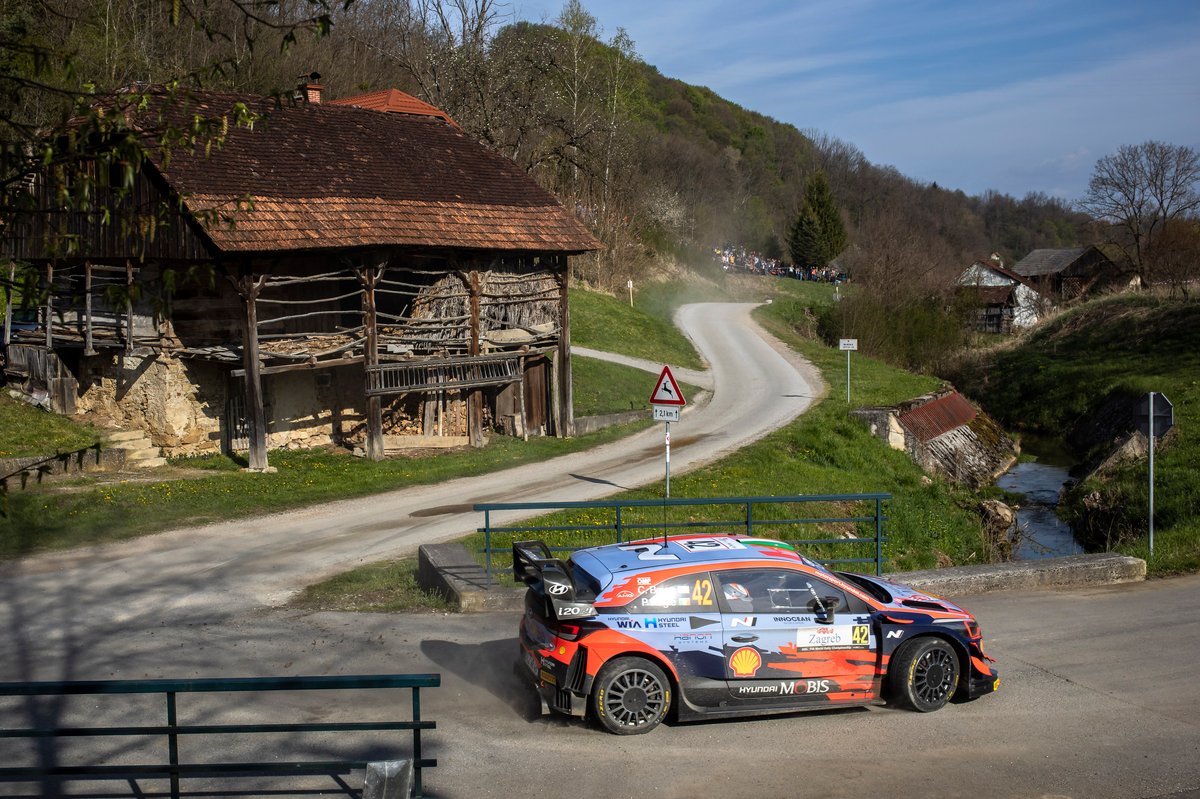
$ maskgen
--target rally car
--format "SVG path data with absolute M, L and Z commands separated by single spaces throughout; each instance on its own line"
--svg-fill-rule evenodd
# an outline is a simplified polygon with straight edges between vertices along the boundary
M 529 585 L 519 632 L 521 662 L 517 669 L 530 676 L 551 711 L 592 718 L 613 734 L 644 734 L 657 726 L 673 708 L 679 720 L 765 714 L 889 702 L 921 712 L 937 711 L 951 699 L 970 700 L 997 689 L 1000 677 L 984 650 L 979 625 L 969 613 L 946 601 L 876 577 L 829 571 L 783 542 L 735 535 L 686 535 L 576 550 L 566 561 L 556 558 L 542 540 L 513 543 L 513 576 Z

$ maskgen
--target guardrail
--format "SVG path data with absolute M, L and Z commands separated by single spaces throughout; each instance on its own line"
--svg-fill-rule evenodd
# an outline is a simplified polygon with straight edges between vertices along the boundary
M 588 546 L 646 538 L 648 530 L 680 532 L 721 528 L 727 532 L 732 528 L 747 534 L 775 538 L 797 546 L 874 546 L 872 557 L 812 558 L 826 565 L 874 563 L 876 576 L 882 573 L 885 517 L 883 503 L 892 497 L 886 493 L 717 498 L 691 498 L 646 500 L 509 503 L 478 503 L 472 509 L 484 513 L 484 526 L 476 529 L 484 535 L 483 553 L 488 577 L 492 576 L 492 556 L 511 554 L 511 542 L 518 533 L 523 537 L 543 537 L 545 533 L 580 532 L 589 541 L 578 546 L 551 546 L 551 551 L 570 551 Z M 611 517 L 601 521 L 571 524 L 493 526 L 492 513 L 530 511 L 573 511 L 601 510 L 612 513 Z M 762 509 L 772 506 L 818 503 L 846 503 L 866 503 L 872 512 L 860 515 L 763 518 Z M 780 527 L 848 523 L 873 526 L 873 536 L 798 538 L 779 535 Z M 740 507 L 738 518 L 671 521 L 666 519 L 668 509 L 697 506 Z M 663 508 L 664 520 L 648 520 L 649 510 Z M 495 546 L 492 539 L 498 535 L 507 535 L 506 545 Z M 629 519 L 631 510 L 636 519 Z
M 230 762 L 185 762 L 180 751 L 180 737 L 272 733 L 354 732 L 412 730 L 413 795 L 422 795 L 422 769 L 438 765 L 436 759 L 422 757 L 421 731 L 435 729 L 437 722 L 420 718 L 420 689 L 440 686 L 440 674 L 321 676 L 176 680 L 121 680 L 0 683 L 0 697 L 161 694 L 165 696 L 165 724 L 143 725 L 0 729 L 0 739 L 52 739 L 114 737 L 150 739 L 161 737 L 166 744 L 167 762 L 149 764 L 0 766 L 0 782 L 30 782 L 56 778 L 72 780 L 104 780 L 169 779 L 171 799 L 179 798 L 181 777 L 214 777 L 221 778 L 280 775 L 297 776 L 342 775 L 368 766 L 365 760 Z M 411 689 L 412 720 L 326 723 L 180 724 L 176 699 L 179 694 L 202 693 L 376 689 L 386 688 Z M 9 752 L 0 762 L 11 763 L 15 753 Z

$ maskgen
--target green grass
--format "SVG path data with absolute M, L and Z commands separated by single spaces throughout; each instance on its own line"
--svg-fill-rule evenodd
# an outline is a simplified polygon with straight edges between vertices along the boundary
M 377 462 L 324 451 L 272 451 L 270 461 L 278 472 L 266 474 L 243 473 L 233 461 L 219 456 L 174 461 L 172 465 L 204 469 L 212 475 L 146 482 L 92 483 L 55 483 L 32 490 L 7 492 L 0 522 L 0 559 L 16 557 L 40 550 L 58 549 L 130 538 L 183 525 L 189 526 L 255 515 L 490 472 L 608 443 L 651 422 L 615 427 L 572 439 L 534 437 L 527 441 L 494 435 L 485 448 L 442 452 L 424 457 L 400 457 Z
M 1066 312 L 1015 345 L 973 355 L 962 362 L 952 376 L 958 386 L 978 400 L 1006 426 L 1041 436 L 1076 439 L 1076 456 L 1083 461 L 1106 453 L 1109 437 L 1087 436 L 1092 420 L 1103 416 L 1112 398 L 1133 400 L 1150 391 L 1164 392 L 1174 404 L 1175 428 L 1167 444 L 1155 453 L 1155 554 L 1150 558 L 1147 538 L 1149 498 L 1147 461 L 1126 465 L 1106 477 L 1089 480 L 1067 495 L 1060 511 L 1090 548 L 1106 548 L 1148 559 L 1149 570 L 1156 575 L 1200 570 L 1200 418 L 1200 303 L 1126 294 L 1094 301 Z
M 653 313 L 636 306 L 630 308 L 628 301 L 593 292 L 573 288 L 570 292 L 571 344 L 645 359 L 655 362 L 690 368 L 701 368 L 700 359 L 688 339 L 673 326 L 670 312 Z
M 293 607 L 316 611 L 395 612 L 423 610 L 446 611 L 451 609 L 450 604 L 438 594 L 421 589 L 416 580 L 416 559 L 407 558 L 368 565 L 308 587 L 290 603 Z
M 657 374 L 634 368 L 582 356 L 573 356 L 572 362 L 575 417 L 581 417 L 650 409 L 649 399 L 655 388 Z M 702 390 L 681 381 L 679 386 L 690 403 Z
M 100 432 L 88 426 L 79 424 L 63 416 L 43 410 L 16 399 L 4 392 L 0 394 L 0 458 L 50 455 L 73 452 L 95 446 L 101 439 Z

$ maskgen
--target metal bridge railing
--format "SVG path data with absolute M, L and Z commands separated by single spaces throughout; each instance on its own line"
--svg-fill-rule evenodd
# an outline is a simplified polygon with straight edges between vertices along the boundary
M 874 563 L 876 576 L 882 573 L 885 518 L 883 503 L 893 498 L 887 493 L 846 494 L 640 500 L 610 500 L 569 502 L 479 503 L 472 508 L 484 514 L 484 525 L 476 530 L 484 535 L 483 553 L 488 577 L 492 576 L 492 556 L 510 553 L 511 542 L 518 537 L 541 537 L 545 533 L 568 532 L 583 534 L 589 542 L 578 546 L 550 546 L 552 551 L 570 551 L 583 547 L 653 537 L 649 531 L 681 533 L 717 529 L 721 532 L 740 532 L 783 540 L 797 547 L 822 546 L 838 548 L 869 545 L 874 549 L 871 557 L 812 558 L 828 566 L 867 563 Z M 498 527 L 492 523 L 492 513 L 538 511 L 573 511 L 602 510 L 612 515 L 602 522 L 550 525 L 518 524 Z M 781 518 L 763 517 L 761 509 L 772 506 L 818 503 L 847 503 L 866 504 L 868 513 L 844 516 L 785 516 Z M 867 525 L 874 531 L 872 536 L 805 538 L 779 535 L 781 528 L 836 523 Z M 670 521 L 666 519 L 669 508 L 694 508 L 702 506 L 738 508 L 740 513 L 729 518 Z M 648 519 L 649 509 L 662 508 L 665 516 L 661 521 Z M 500 536 L 504 539 L 503 545 L 495 545 Z M 638 515 L 641 520 L 630 520 L 631 515 Z
M 420 689 L 440 686 L 440 674 L 407 675 L 318 676 L 176 680 L 121 680 L 0 683 L 0 697 L 14 697 L 137 694 L 163 694 L 165 701 L 165 724 L 112 726 L 0 728 L 0 750 L 10 750 L 4 739 L 71 739 L 115 736 L 146 741 L 160 738 L 166 744 L 167 762 L 149 764 L 12 766 L 13 752 L 0 759 L 0 782 L 35 782 L 49 778 L 73 780 L 110 780 L 169 779 L 171 799 L 179 799 L 181 777 L 231 778 L 235 777 L 339 775 L 366 768 L 366 760 L 350 760 L 234 762 L 198 762 L 181 754 L 180 737 L 187 736 L 190 744 L 195 737 L 269 733 L 307 733 L 411 730 L 414 796 L 422 795 L 422 769 L 438 765 L 436 759 L 422 757 L 421 731 L 436 729 L 436 721 L 421 719 Z M 180 723 L 177 705 L 178 694 L 203 693 L 372 689 L 411 688 L 411 720 L 328 723 L 194 724 Z M 45 743 L 38 743 L 36 748 L 44 751 Z

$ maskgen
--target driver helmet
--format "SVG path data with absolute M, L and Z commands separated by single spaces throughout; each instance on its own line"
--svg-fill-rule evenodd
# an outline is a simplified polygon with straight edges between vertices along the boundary
M 750 601 L 751 597 L 746 588 L 738 583 L 731 582 L 723 584 L 724 595 L 727 600 L 734 601 Z

